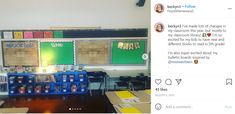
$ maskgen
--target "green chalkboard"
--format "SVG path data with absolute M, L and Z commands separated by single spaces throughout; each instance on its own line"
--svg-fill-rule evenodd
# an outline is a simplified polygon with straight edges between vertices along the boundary
M 112 64 L 145 64 L 145 62 L 142 58 L 142 56 L 145 52 L 146 46 L 146 40 L 125 40 L 123 41 L 113 41 L 112 46 Z
M 40 56 L 41 64 L 42 66 L 51 65 L 65 65 L 74 64 L 74 51 L 73 42 L 41 42 L 40 45 Z

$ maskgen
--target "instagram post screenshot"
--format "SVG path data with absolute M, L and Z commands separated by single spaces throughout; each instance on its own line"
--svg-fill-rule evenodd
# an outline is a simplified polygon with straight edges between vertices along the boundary
M 150 29 L 151 23 L 150 5 L 152 1 L 138 0 L 39 0 L 24 0 L 20 1 L 14 0 L 0 0 L 0 12 L 1 16 L 0 23 L 0 46 L 0 113 L 98 113 L 151 113 L 151 79 L 150 68 L 151 63 L 150 59 L 151 41 Z
M 230 0 L 223 1 L 207 0 L 0 0 L 0 114 L 23 113 L 43 113 L 47 114 L 60 113 L 88 113 L 153 114 L 235 114 L 235 93 L 234 82 L 235 72 L 234 68 L 235 48 L 234 42 L 235 22 L 234 1 Z

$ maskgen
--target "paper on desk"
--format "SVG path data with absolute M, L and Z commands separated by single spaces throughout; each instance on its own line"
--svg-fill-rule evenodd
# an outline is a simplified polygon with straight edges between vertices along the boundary
M 137 108 L 133 107 L 129 107 L 127 108 L 123 108 L 119 110 L 123 113 L 141 113 Z
M 136 103 L 140 102 L 139 98 L 138 98 L 131 93 L 132 92 L 126 91 L 118 91 L 116 92 L 115 92 L 118 97 L 123 101 L 121 102 L 128 103 Z
M 151 95 L 151 90 L 150 89 L 146 89 L 145 92 L 146 93 L 150 95 Z
M 121 104 L 116 106 L 121 113 L 140 113 L 142 112 L 138 109 L 129 104 Z
M 128 91 L 117 91 L 115 92 L 118 97 L 120 98 L 127 99 L 131 98 L 135 98 L 135 96 L 131 93 Z

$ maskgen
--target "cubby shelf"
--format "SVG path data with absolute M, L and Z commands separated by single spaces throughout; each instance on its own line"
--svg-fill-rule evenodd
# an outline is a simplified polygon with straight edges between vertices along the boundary
M 8 73 L 8 90 L 9 96 L 22 95 L 41 95 L 60 94 L 86 94 L 87 92 L 88 83 L 87 72 L 85 71 L 68 71 L 66 72 L 60 72 L 49 74 L 26 73 Z

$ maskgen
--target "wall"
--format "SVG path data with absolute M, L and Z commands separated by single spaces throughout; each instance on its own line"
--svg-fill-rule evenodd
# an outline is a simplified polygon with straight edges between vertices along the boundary
M 137 27 L 140 28 L 144 28 L 149 27 L 150 23 L 150 0 L 146 0 L 146 3 L 144 7 L 138 7 L 135 5 L 139 0 L 1 0 L 0 9 L 1 18 L 0 19 L 0 29 L 19 29 L 26 28 L 24 29 L 39 28 L 47 28 L 53 26 L 70 26 L 91 27 L 114 28 L 133 28 Z
M 47 29 L 51 27 L 63 27 L 67 26 L 72 27 L 100 27 L 104 29 L 107 28 L 149 28 L 150 32 L 150 0 L 146 0 L 144 7 L 137 7 L 136 4 L 139 0 L 1 0 L 0 9 L 1 18 L 0 19 L 0 30 L 13 29 Z M 113 67 L 105 66 L 98 66 L 98 68 L 102 68 L 115 71 L 118 70 L 131 70 L 146 69 L 147 71 L 148 64 L 145 66 L 111 66 Z M 148 40 L 148 47 L 147 49 L 149 53 L 150 47 L 150 40 Z M 89 66 L 89 68 L 97 68 L 97 66 L 95 67 Z M 138 72 L 132 72 L 135 74 Z M 2 63 L 1 59 L 0 66 Z

